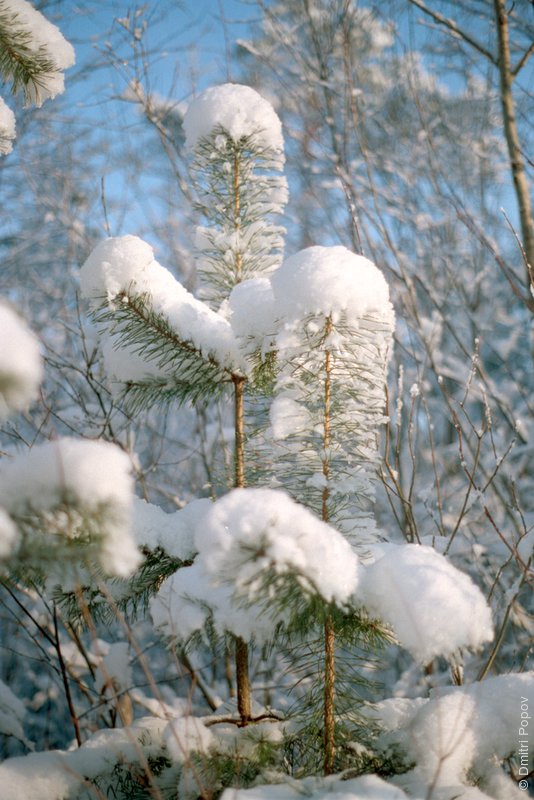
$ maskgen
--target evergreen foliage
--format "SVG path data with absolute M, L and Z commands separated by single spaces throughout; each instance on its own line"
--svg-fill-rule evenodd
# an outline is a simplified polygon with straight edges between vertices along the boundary
M 0 75 L 3 83 L 12 82 L 12 93 L 22 92 L 27 105 L 34 101 L 46 87 L 50 74 L 58 70 L 48 48 L 44 44 L 36 49 L 32 31 L 20 23 L 18 15 L 11 10 L 9 2 L 5 0 L 0 0 Z
M 217 307 L 228 297 L 232 289 L 241 281 L 269 274 L 280 262 L 283 249 L 283 228 L 273 223 L 272 218 L 281 212 L 287 200 L 286 180 L 279 175 L 284 163 L 284 154 L 258 143 L 257 136 L 243 136 L 236 141 L 223 127 L 217 125 L 208 136 L 202 137 L 196 145 L 191 170 L 193 184 L 197 194 L 196 207 L 208 224 L 197 229 L 198 273 L 202 281 L 201 295 Z
M 95 321 L 106 328 L 112 338 L 114 348 L 125 347 L 132 353 L 141 355 L 144 361 L 156 367 L 158 375 L 142 380 L 125 382 L 123 389 L 123 396 L 132 414 L 156 405 L 167 405 L 175 401 L 179 403 L 191 402 L 196 403 L 213 399 L 222 394 L 226 385 L 231 384 L 234 373 L 226 366 L 219 364 L 213 356 L 205 357 L 193 343 L 179 337 L 164 315 L 155 311 L 152 306 L 148 295 L 121 294 L 114 299 L 112 306 L 102 306 L 93 313 Z
M 282 151 L 265 145 L 265 127 L 238 136 L 222 123 L 194 141 L 192 175 L 204 224 L 197 234 L 199 293 L 211 306 L 201 304 L 152 259 L 150 247 L 131 236 L 109 241 L 108 255 L 91 263 L 98 273 L 88 294 L 103 343 L 126 368 L 114 373 L 105 354 L 102 363 L 111 384 L 123 384 L 120 401 L 133 417 L 158 408 L 194 407 L 209 415 L 216 401 L 233 424 L 234 489 L 182 523 L 151 517 L 184 538 L 184 548 L 136 541 L 122 565 L 106 563 L 107 527 L 125 522 L 111 500 L 89 504 L 69 486 L 68 475 L 59 476 L 57 501 L 44 505 L 9 506 L 0 520 L 10 553 L 0 552 L 11 578 L 2 579 L 13 604 L 22 609 L 19 594 L 35 595 L 52 614 L 51 632 L 37 615 L 27 617 L 54 650 L 79 749 L 64 754 L 61 796 L 206 800 L 251 788 L 255 796 L 277 796 L 279 782 L 311 797 L 336 791 L 334 772 L 346 782 L 372 773 L 371 796 L 461 796 L 468 781 L 500 800 L 512 789 L 500 766 L 513 747 L 505 737 L 479 736 L 496 705 L 476 705 L 478 687 L 442 687 L 446 673 L 441 663 L 433 698 L 417 697 L 412 685 L 414 668 L 410 663 L 391 698 L 383 700 L 379 674 L 386 651 L 403 663 L 395 647 L 449 658 L 453 683 L 462 684 L 462 648 L 481 646 L 492 636 L 490 610 L 480 590 L 435 550 L 420 546 L 414 563 L 394 555 L 414 544 L 386 544 L 374 516 L 376 477 L 382 463 L 379 430 L 387 420 L 385 389 L 394 322 L 387 286 L 377 269 L 363 257 L 346 284 L 345 269 L 330 270 L 345 248 L 309 248 L 296 255 L 299 266 L 317 265 L 317 250 L 325 250 L 325 272 L 308 284 L 289 259 L 281 265 L 284 231 L 272 222 L 286 201 Z M 324 62 L 312 76 L 325 95 L 337 169 L 342 161 L 328 76 L 329 57 L 349 58 L 333 33 L 344 22 L 348 5 L 329 1 L 333 19 L 313 12 L 313 4 L 305 4 L 315 56 Z M 124 724 L 124 730 L 100 731 L 84 745 L 76 702 L 87 697 L 95 727 Z M 508 702 L 529 692 L 534 674 L 510 675 L 500 685 Z M 448 609 L 466 609 L 471 598 L 473 622 L 456 628 L 446 618 Z M 151 614 L 165 651 L 149 635 L 146 652 L 136 639 Z M 182 668 L 191 683 L 178 698 L 173 692 L 170 665 Z M 526 582 L 531 556 L 518 548 L 510 554 L 525 568 L 506 613 Z M 123 640 L 108 648 L 99 630 L 117 621 Z M 440 599 L 442 631 L 428 624 L 436 595 Z M 133 722 L 129 712 L 133 699 L 152 716 Z M 420 664 L 419 681 L 424 687 L 436 664 Z M 355 209 L 349 173 L 340 173 L 344 191 Z M 452 735 L 465 734 L 466 747 L 447 742 L 452 719 Z M 72 641 L 82 665 L 62 653 Z M 391 627 L 370 616 L 374 601 Z M 393 469 L 389 472 L 402 500 L 401 480 Z M 359 230 L 353 215 L 353 247 L 358 250 Z M 440 773 L 450 770 L 451 782 L 439 786 Z M 69 642 L 61 642 L 59 610 Z M 147 524 L 147 541 L 162 541 Z M 419 387 L 411 389 L 413 416 Z M 462 451 L 462 428 L 453 415 Z M 499 724 L 512 713 L 498 709 Z M 225 97 L 239 98 L 233 83 Z M 417 539 L 406 522 L 406 540 Z M 166 498 L 181 505 L 177 490 Z M 250 327 L 243 323 L 243 309 L 250 313 Z M 150 698 L 136 688 L 143 684 L 150 688 Z M 506 616 L 495 648 L 505 636 Z M 412 647 L 402 638 L 408 625 Z M 425 741 L 437 727 L 436 742 Z M 346 796 L 360 796 L 355 785 Z

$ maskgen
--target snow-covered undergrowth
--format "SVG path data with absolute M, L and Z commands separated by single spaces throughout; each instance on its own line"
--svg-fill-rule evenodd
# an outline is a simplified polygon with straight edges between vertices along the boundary
M 533 672 L 473 680 L 483 664 L 476 656 L 495 638 L 491 610 L 480 588 L 446 556 L 431 547 L 389 539 L 389 531 L 377 529 L 374 510 L 387 377 L 395 320 L 386 280 L 377 265 L 343 247 L 309 247 L 281 261 L 281 231 L 272 220 L 286 201 L 281 124 L 269 103 L 250 88 L 228 84 L 205 91 L 192 103 L 184 123 L 204 224 L 198 236 L 199 298 L 155 260 L 153 248 L 136 236 L 110 237 L 97 245 L 80 270 L 82 294 L 89 301 L 101 340 L 105 380 L 129 412 L 190 401 L 208 408 L 215 395 L 227 402 L 233 414 L 233 485 L 219 497 L 197 499 L 170 513 L 135 496 L 131 465 L 137 459 L 110 442 L 60 438 L 3 456 L 0 472 L 0 557 L 6 580 L 41 604 L 32 622 L 55 653 L 76 741 L 69 750 L 35 753 L 0 764 L 0 786 L 12 800 L 80 800 L 94 796 L 262 800 L 330 796 L 345 800 L 509 800 L 517 791 L 510 777 L 530 767 L 518 747 L 519 729 L 528 730 L 528 703 L 534 695 Z M 10 348 L 0 350 L 0 396 L 5 414 L 25 409 L 35 397 L 42 376 L 37 342 L 11 311 L 1 306 L 0 326 L 23 356 L 15 361 Z M 371 679 L 377 660 L 412 658 L 419 683 L 403 696 L 401 681 L 379 690 Z M 165 679 L 155 680 L 150 654 L 137 642 L 136 615 L 148 627 L 148 611 L 166 648 Z M 0 683 L 0 730 L 24 742 L 24 708 Z M 123 638 L 114 644 L 99 638 L 97 628 L 111 617 L 119 621 Z M 82 731 L 81 701 L 92 702 L 93 726 L 110 725 L 110 730 Z M 180 668 L 192 677 L 188 692 L 178 698 L 172 684 Z M 65 613 L 65 643 L 58 636 L 58 607 Z M 427 697 L 425 680 L 435 669 L 439 679 Z M 466 685 L 449 686 L 447 666 L 459 685 L 465 666 Z M 148 692 L 133 688 L 134 670 Z M 51 608 L 52 626 L 39 622 Z M 122 579 L 105 583 L 102 574 Z

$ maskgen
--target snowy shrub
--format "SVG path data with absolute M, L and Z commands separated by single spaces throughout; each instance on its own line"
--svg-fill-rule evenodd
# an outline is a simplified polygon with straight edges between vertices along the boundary
M 167 422 L 179 407 L 195 408 L 198 419 L 217 421 L 230 456 L 216 481 L 212 462 L 198 498 L 160 490 L 166 508 L 151 502 L 151 437 L 135 452 L 135 436 L 115 434 L 116 416 L 107 415 L 97 441 L 63 436 L 3 451 L 0 467 L 0 559 L 8 609 L 21 610 L 33 638 L 56 665 L 55 676 L 64 693 L 74 740 L 69 748 L 10 758 L 0 765 L 0 784 L 12 800 L 84 800 L 91 797 L 283 800 L 304 795 L 352 800 L 450 800 L 454 798 L 506 800 L 519 792 L 512 781 L 532 766 L 518 746 L 518 730 L 527 738 L 534 675 L 527 671 L 489 677 L 507 622 L 495 627 L 487 595 L 448 555 L 459 524 L 446 547 L 430 547 L 431 537 L 418 537 L 409 500 L 396 518 L 402 539 L 391 525 L 377 524 L 376 509 L 396 489 L 402 501 L 402 458 L 392 463 L 381 447 L 381 431 L 390 424 L 386 386 L 396 323 L 388 282 L 374 262 L 342 245 L 308 246 L 283 260 L 284 230 L 276 221 L 288 201 L 282 124 L 271 104 L 251 87 L 228 83 L 205 90 L 190 103 L 182 124 L 197 217 L 195 256 L 199 286 L 192 292 L 155 258 L 154 248 L 136 235 L 108 237 L 96 245 L 81 267 L 80 284 L 97 334 L 86 375 L 104 408 L 104 392 L 120 412 L 125 432 L 159 416 Z M 0 307 L 0 417 L 26 410 L 37 397 L 42 375 L 38 341 L 6 305 Z M 71 63 L 69 49 L 46 25 L 34 42 L 45 60 L 47 42 L 57 55 L 43 72 L 41 89 L 25 93 L 38 104 L 61 90 L 62 70 Z M 26 746 L 24 704 L 0 680 L 0 732 Z M 0 7 L 0 14 L 20 7 L 19 23 L 35 28 L 37 18 L 22 0 Z M 0 107 L 0 146 L 8 152 L 11 120 Z M 527 535 L 511 549 L 509 558 L 530 560 Z M 386 48 L 389 34 L 379 26 L 372 29 L 376 48 Z M 197 427 L 193 449 L 204 454 L 206 428 Z M 416 382 L 409 393 L 416 417 L 421 388 Z M 399 342 L 408 350 L 404 319 L 398 316 Z M 510 615 L 522 613 L 513 605 L 527 571 L 510 597 Z M 187 469 L 177 458 L 170 470 Z

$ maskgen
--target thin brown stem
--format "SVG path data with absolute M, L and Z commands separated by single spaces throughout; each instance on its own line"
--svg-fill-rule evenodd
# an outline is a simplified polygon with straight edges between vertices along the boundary
M 328 612 L 324 625 L 324 648 L 325 656 L 324 667 L 325 671 L 324 684 L 324 743 L 323 766 L 325 776 L 334 773 L 335 746 L 335 717 L 334 713 L 335 691 L 335 633 L 332 615 Z M 322 470 L 325 482 L 322 493 L 322 520 L 328 523 L 330 515 L 328 504 L 329 495 L 328 480 L 330 473 L 329 454 L 331 438 L 332 358 L 331 351 L 327 348 L 325 354 L 324 400 L 323 417 L 323 451 Z M 332 320 L 330 316 L 326 318 L 324 334 L 326 341 L 333 330 Z
M 66 665 L 63 656 L 60 643 L 57 610 L 54 603 L 53 612 L 54 638 L 54 646 L 57 656 L 67 703 L 71 720 L 73 726 L 78 747 L 80 747 L 82 743 L 80 728 L 78 719 L 74 705 L 70 688 Z
M 233 187 L 234 199 L 234 230 L 239 233 L 241 226 L 241 186 L 240 159 L 239 154 L 236 150 L 234 154 Z M 236 284 L 242 281 L 242 252 L 238 251 L 235 257 L 235 280 Z
M 244 398 L 245 378 L 237 376 L 233 378 L 234 385 L 234 417 L 235 439 L 234 464 L 234 487 L 239 488 L 245 487 L 245 468 L 244 445 L 245 441 L 244 430 Z M 251 695 L 248 660 L 248 644 L 240 637 L 235 637 L 235 658 L 236 668 L 237 702 L 242 726 L 246 726 L 251 719 Z
M 335 748 L 335 723 L 334 708 L 335 686 L 335 634 L 333 622 L 330 613 L 326 618 L 324 627 L 325 647 L 325 674 L 324 697 L 324 752 L 323 769 L 325 775 L 333 774 L 334 770 Z

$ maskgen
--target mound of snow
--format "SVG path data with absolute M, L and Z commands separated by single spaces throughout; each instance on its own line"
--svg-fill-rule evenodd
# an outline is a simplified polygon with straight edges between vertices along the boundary
M 190 103 L 184 118 L 183 124 L 186 135 L 186 147 L 190 150 L 194 150 L 200 139 L 208 136 L 217 128 L 223 128 L 234 141 L 238 142 L 244 137 L 253 139 L 255 145 L 264 149 L 269 149 L 279 152 L 283 151 L 283 140 L 281 123 L 271 104 L 253 89 L 244 85 L 228 83 L 222 85 L 208 88 Z

